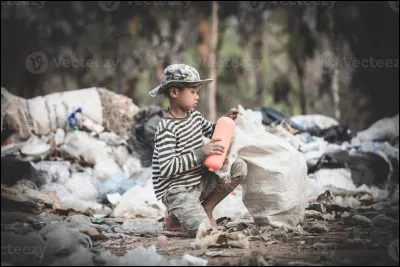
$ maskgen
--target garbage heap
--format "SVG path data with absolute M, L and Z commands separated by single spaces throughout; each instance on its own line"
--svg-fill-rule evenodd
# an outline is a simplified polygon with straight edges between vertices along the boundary
M 30 99 L 19 98 L 2 87 L 1 124 L 2 138 L 1 183 L 2 201 L 4 209 L 38 213 L 46 209 L 50 209 L 65 214 L 73 212 L 98 217 L 110 216 L 128 218 L 158 218 L 163 216 L 165 208 L 154 196 L 151 178 L 151 166 L 152 144 L 147 140 L 155 130 L 157 125 L 151 122 L 162 116 L 163 112 L 160 108 L 154 107 L 138 108 L 130 98 L 116 94 L 104 88 L 90 88 L 46 95 Z

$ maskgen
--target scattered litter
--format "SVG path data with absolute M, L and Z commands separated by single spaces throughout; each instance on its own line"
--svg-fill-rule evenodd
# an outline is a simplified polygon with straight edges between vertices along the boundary
M 207 266 L 208 262 L 208 260 L 193 256 L 189 254 L 185 253 L 182 259 L 187 262 L 194 265 L 195 266 Z
M 159 236 L 157 237 L 157 241 L 156 246 L 159 248 L 164 248 L 168 247 L 168 238 L 164 235 Z
M 94 261 L 101 265 L 108 266 L 143 266 L 144 264 L 148 266 L 185 266 L 196 265 L 205 266 L 208 262 L 204 265 L 204 260 L 200 260 L 196 257 L 190 256 L 191 255 L 186 256 L 184 255 L 182 259 L 174 259 L 170 260 L 160 255 L 156 252 L 156 246 L 154 245 L 146 248 L 142 246 L 138 247 L 133 250 L 129 250 L 122 256 L 118 256 L 114 254 L 109 251 L 103 251 L 96 256 Z
M 237 256 L 232 252 L 226 251 L 208 251 L 204 253 L 205 256 L 212 257 L 233 257 Z
M 326 226 L 322 224 L 318 223 L 315 224 L 310 226 L 311 227 L 306 228 L 307 231 L 319 234 L 325 233 L 329 231 L 329 228 Z
M 364 226 L 372 226 L 373 224 L 373 222 L 368 218 L 362 215 L 357 214 L 350 217 L 346 217 L 345 220 L 344 219 L 346 225 L 351 226 L 363 225 Z
M 242 233 L 226 233 L 213 228 L 208 224 L 202 223 L 199 227 L 196 237 L 196 239 L 191 245 L 192 248 L 198 249 L 214 247 L 221 248 L 242 248 L 249 249 L 249 239 Z
M 382 227 L 399 224 L 399 220 L 394 219 L 387 216 L 383 214 L 379 214 L 373 218 L 372 218 L 371 222 L 372 221 L 375 227 L 379 227 L 384 226 Z

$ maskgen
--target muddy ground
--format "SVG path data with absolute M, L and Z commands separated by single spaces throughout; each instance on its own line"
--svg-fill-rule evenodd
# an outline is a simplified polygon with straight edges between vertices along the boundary
M 151 233 L 152 225 L 161 226 L 161 222 L 143 223 L 150 228 L 148 232 L 133 229 L 129 230 L 125 223 L 127 219 L 106 218 L 98 219 L 91 218 L 91 231 L 81 231 L 90 236 L 92 243 L 90 250 L 93 256 L 93 262 L 96 266 L 105 264 L 96 260 L 96 255 L 109 251 L 118 256 L 122 256 L 128 251 L 142 246 L 149 247 L 153 245 L 157 245 L 157 253 L 169 259 L 181 259 L 185 253 L 208 260 L 208 266 L 255 266 L 278 265 L 367 265 L 372 266 L 381 265 L 398 266 L 399 232 L 399 206 L 388 203 L 375 203 L 368 205 L 364 205 L 356 209 L 318 204 L 308 206 L 305 217 L 305 222 L 297 230 L 278 229 L 269 227 L 257 228 L 252 222 L 251 217 L 236 223 L 227 218 L 219 220 L 219 228 L 227 232 L 243 232 L 249 240 L 249 248 L 229 248 L 221 244 L 201 249 L 190 248 L 194 238 L 168 236 L 168 247 L 158 247 L 157 239 L 159 232 Z M 30 232 L 37 231 L 53 220 L 63 221 L 68 220 L 69 216 L 55 214 L 48 210 L 45 217 L 53 219 L 48 220 L 41 216 L 2 209 L 2 265 L 14 263 L 6 260 L 8 256 L 3 248 L 7 243 L 3 238 L 3 234 L 9 232 L 24 235 Z M 146 261 L 139 263 L 146 265 Z M 141 221 L 139 219 L 129 221 Z

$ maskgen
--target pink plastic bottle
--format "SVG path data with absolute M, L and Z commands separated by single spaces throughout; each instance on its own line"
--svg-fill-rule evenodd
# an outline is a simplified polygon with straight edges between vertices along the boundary
M 224 146 L 224 153 L 220 155 L 215 155 L 217 154 L 207 156 L 206 160 L 205 160 L 204 164 L 208 167 L 209 171 L 214 172 L 218 170 L 223 166 L 230 143 L 234 133 L 235 127 L 235 123 L 231 118 L 227 117 L 221 117 L 217 122 L 212 138 L 220 138 L 223 140 L 215 142 L 216 144 L 220 144 Z

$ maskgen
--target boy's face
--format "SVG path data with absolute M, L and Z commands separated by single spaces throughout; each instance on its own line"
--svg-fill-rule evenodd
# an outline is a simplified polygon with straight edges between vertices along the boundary
M 198 103 L 199 97 L 198 92 L 198 88 L 184 88 L 180 90 L 175 91 L 177 92 L 177 96 L 176 101 L 177 99 L 177 104 L 183 109 L 187 110 L 188 111 L 195 109 Z

